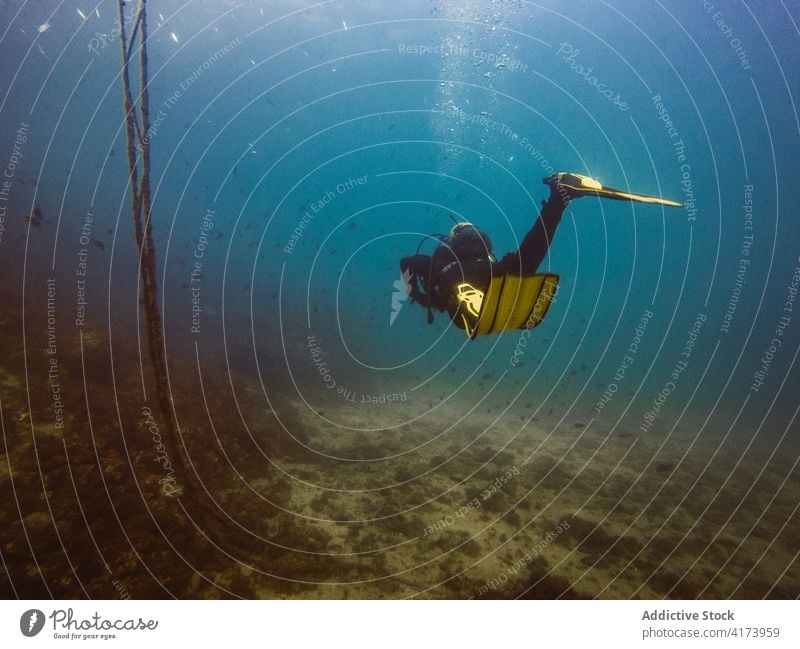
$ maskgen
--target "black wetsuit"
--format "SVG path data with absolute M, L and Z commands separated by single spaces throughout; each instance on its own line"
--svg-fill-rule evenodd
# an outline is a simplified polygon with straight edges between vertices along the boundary
M 458 284 L 466 282 L 476 289 L 485 292 L 493 275 L 504 274 L 530 275 L 535 274 L 546 255 L 566 205 L 559 192 L 553 191 L 549 199 L 542 202 L 542 211 L 534 225 L 524 238 L 518 250 L 508 253 L 499 261 L 492 261 L 487 254 L 469 258 L 458 258 L 446 244 L 440 244 L 432 255 L 415 255 L 403 258 L 400 263 L 401 272 L 409 271 L 410 297 L 429 311 L 429 322 L 433 321 L 430 310 L 447 311 L 456 325 L 463 328 L 462 318 L 457 317 L 461 305 L 456 296 Z

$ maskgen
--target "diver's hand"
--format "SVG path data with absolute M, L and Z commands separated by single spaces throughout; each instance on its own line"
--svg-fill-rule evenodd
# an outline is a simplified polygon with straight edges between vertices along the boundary
M 426 255 L 414 255 L 402 258 L 400 262 L 400 269 L 402 273 L 410 272 L 413 275 L 419 275 L 425 272 L 430 261 L 430 257 Z

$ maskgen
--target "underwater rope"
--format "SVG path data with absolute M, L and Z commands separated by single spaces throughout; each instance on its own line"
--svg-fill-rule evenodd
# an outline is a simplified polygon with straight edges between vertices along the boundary
M 156 381 L 157 400 L 165 422 L 165 428 L 175 450 L 174 457 L 179 474 L 185 476 L 183 469 L 183 449 L 180 443 L 168 384 L 166 359 L 158 297 L 155 251 L 152 233 L 152 212 L 150 182 L 150 149 L 148 135 L 150 125 L 146 43 L 147 39 L 146 0 L 138 2 L 138 14 L 129 44 L 125 31 L 124 0 L 118 0 L 122 70 L 123 101 L 126 121 L 127 153 L 132 199 L 131 207 L 139 258 L 139 266 L 142 289 L 141 299 L 144 309 L 149 353 Z M 139 117 L 136 112 L 136 105 L 131 92 L 129 69 L 134 43 L 138 33 L 140 41 L 139 56 L 140 78 Z M 137 149 L 141 156 L 141 178 L 139 174 Z

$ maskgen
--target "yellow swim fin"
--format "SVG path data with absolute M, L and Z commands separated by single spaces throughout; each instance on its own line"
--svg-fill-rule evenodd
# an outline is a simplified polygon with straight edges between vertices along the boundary
M 590 177 L 574 173 L 559 172 L 544 179 L 543 182 L 557 191 L 561 188 L 572 198 L 589 195 L 594 195 L 610 199 L 632 201 L 657 204 L 676 207 L 684 207 L 681 203 L 654 196 L 642 194 L 634 194 L 603 185 L 598 181 Z

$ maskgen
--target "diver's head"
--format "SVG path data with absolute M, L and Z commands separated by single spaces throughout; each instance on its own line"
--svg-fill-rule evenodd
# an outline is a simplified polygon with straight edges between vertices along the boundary
M 451 229 L 449 237 L 449 245 L 455 255 L 459 258 L 465 259 L 472 258 L 486 258 L 490 256 L 492 252 L 492 243 L 487 233 L 481 229 L 468 222 L 459 222 Z

